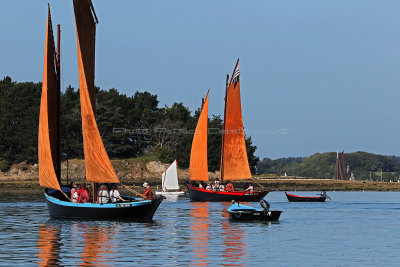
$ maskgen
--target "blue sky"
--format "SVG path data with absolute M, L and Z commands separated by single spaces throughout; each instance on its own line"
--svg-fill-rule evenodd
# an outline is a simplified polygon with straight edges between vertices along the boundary
M 115 88 L 127 95 L 146 90 L 158 95 L 161 106 L 181 101 L 193 111 L 199 107 L 202 98 L 210 87 L 209 114 L 223 114 L 223 103 L 226 73 L 232 73 L 236 59 L 240 58 L 242 101 L 244 125 L 252 137 L 260 158 L 269 157 L 307 156 L 319 152 L 342 150 L 350 152 L 359 150 L 388 155 L 400 155 L 400 27 L 400 1 L 390 0 L 306 0 L 302 1 L 234 0 L 229 1 L 193 0 L 167 1 L 93 0 L 99 23 L 97 27 L 96 52 L 96 85 L 103 89 Z M 41 81 L 42 76 L 47 7 L 47 1 L 51 4 L 53 25 L 62 24 L 62 85 L 78 88 L 78 81 L 75 28 L 72 1 L 15 0 L 2 2 L 0 50 L 0 78 L 8 75 L 17 81 Z

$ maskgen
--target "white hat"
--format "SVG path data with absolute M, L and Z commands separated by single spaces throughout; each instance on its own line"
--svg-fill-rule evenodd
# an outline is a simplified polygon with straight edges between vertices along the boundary
M 148 183 L 146 181 L 143 185 L 143 187 L 148 187 Z

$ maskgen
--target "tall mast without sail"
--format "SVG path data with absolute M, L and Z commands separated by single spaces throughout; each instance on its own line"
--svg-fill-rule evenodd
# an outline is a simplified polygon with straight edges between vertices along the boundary
M 86 178 L 88 181 L 102 183 L 119 183 L 119 180 L 112 166 L 100 136 L 95 117 L 94 73 L 95 59 L 95 37 L 97 18 L 90 0 L 73 0 L 78 46 L 78 63 L 79 75 L 80 95 L 83 139 L 86 173 Z
M 201 111 L 195 131 L 193 138 L 191 150 L 189 169 L 190 180 L 201 181 L 208 181 L 208 173 L 207 150 L 207 146 L 208 124 L 208 102 L 209 92 L 208 92 Z
M 57 72 L 56 53 L 51 19 L 50 6 L 48 6 L 48 14 L 46 35 L 44 59 L 44 65 L 42 89 L 39 123 L 38 140 L 39 175 L 39 182 L 42 187 L 61 190 L 59 181 L 56 172 L 57 166 L 60 159 L 60 154 L 57 153 L 57 145 L 60 141 L 59 136 L 59 129 L 57 125 L 59 122 L 59 87 L 58 82 L 59 80 Z
M 226 96 L 226 101 L 224 124 L 223 143 L 223 147 L 221 151 L 221 176 L 223 181 L 230 180 L 247 179 L 252 178 L 248 161 L 247 153 L 244 134 L 242 114 L 241 106 L 240 87 L 239 58 L 238 59 L 229 84 Z

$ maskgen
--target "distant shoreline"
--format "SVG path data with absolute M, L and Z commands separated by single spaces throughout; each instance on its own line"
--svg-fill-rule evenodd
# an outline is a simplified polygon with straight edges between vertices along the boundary
M 235 183 L 235 189 L 242 189 L 246 182 L 251 182 L 255 186 L 255 190 L 259 190 L 262 189 L 272 191 L 353 191 L 400 191 L 400 183 L 396 182 L 364 181 L 348 181 L 324 179 L 292 179 L 288 178 L 282 179 L 277 178 L 275 179 L 256 179 L 239 181 Z M 0 192 L 21 191 L 39 191 L 43 190 L 37 181 L 17 181 L 19 180 L 8 181 L 0 181 Z M 149 183 L 153 190 L 154 191 L 161 187 L 159 180 L 155 181 L 155 179 L 149 179 Z M 180 185 L 183 191 L 187 191 L 186 186 L 186 180 L 180 180 Z M 141 184 L 126 184 L 139 190 L 142 189 Z

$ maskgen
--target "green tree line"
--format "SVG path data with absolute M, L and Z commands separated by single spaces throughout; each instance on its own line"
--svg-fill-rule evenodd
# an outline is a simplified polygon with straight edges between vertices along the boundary
M 282 176 L 286 173 L 289 176 L 293 176 L 317 178 L 326 178 L 331 179 L 336 177 L 336 160 L 337 156 L 336 152 L 329 152 L 325 153 L 317 153 L 308 157 L 282 158 L 273 160 L 266 158 L 258 162 L 257 167 L 258 174 L 276 174 Z M 351 170 L 354 175 L 356 180 L 382 180 L 386 181 L 393 180 L 397 181 L 397 179 L 400 175 L 400 158 L 395 156 L 387 156 L 358 151 L 359 152 L 345 153 L 345 165 L 351 167 Z
M 160 107 L 157 96 L 147 92 L 136 92 L 131 96 L 119 93 L 117 89 L 103 90 L 96 88 L 96 119 L 103 142 L 110 158 L 134 158 L 149 155 L 167 163 L 177 159 L 180 167 L 186 169 L 189 165 L 191 145 L 194 131 L 200 111 L 196 110 L 193 114 L 183 103 L 175 103 L 170 106 Z M 0 170 L 5 171 L 14 163 L 26 161 L 30 163 L 37 163 L 38 123 L 42 83 L 16 82 L 7 76 L 0 80 Z M 61 147 L 63 159 L 70 158 L 83 158 L 83 151 L 79 94 L 79 90 L 69 86 L 61 93 Z M 221 139 L 221 131 L 223 122 L 220 116 L 212 115 L 209 119 L 209 128 L 213 129 L 208 135 L 208 159 L 209 171 L 219 170 L 220 165 Z M 255 171 L 259 158 L 254 155 L 256 148 L 252 143 L 252 139 L 248 135 L 246 142 L 249 161 L 252 171 Z

